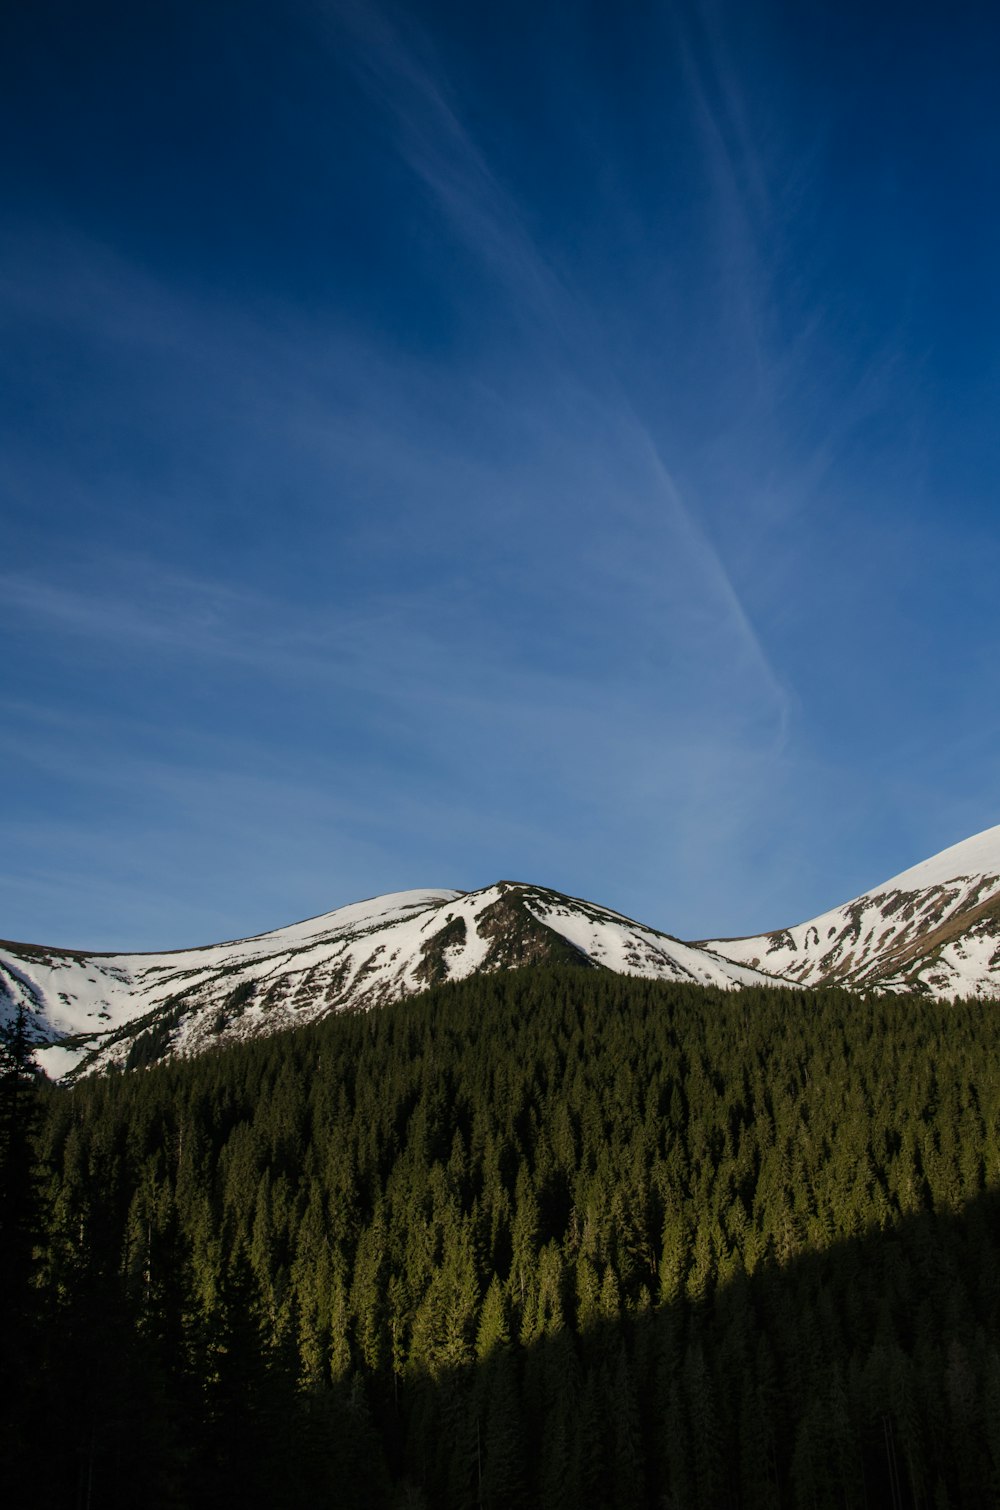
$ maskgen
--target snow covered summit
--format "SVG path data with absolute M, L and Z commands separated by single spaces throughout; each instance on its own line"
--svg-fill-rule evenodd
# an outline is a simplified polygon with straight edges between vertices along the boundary
M 807 922 L 750 938 L 712 940 L 706 946 L 727 958 L 804 985 L 837 984 L 897 992 L 918 991 L 937 997 L 1000 996 L 1000 825 L 950 847 L 880 884 L 870 891 Z

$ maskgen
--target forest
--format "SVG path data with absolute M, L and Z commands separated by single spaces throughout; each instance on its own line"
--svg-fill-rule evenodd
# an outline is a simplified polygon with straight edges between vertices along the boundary
M 952 1507 L 1000 1504 L 1000 1005 L 787 990 L 727 992 L 618 977 L 603 971 L 538 966 L 441 986 L 413 1000 L 216 1051 L 54 1086 L 32 1073 L 24 1041 L 7 1044 L 0 1091 L 0 1326 L 5 1382 L 0 1448 L 6 1505 L 73 1510 L 342 1507 L 346 1510 L 686 1510 L 690 1507 Z

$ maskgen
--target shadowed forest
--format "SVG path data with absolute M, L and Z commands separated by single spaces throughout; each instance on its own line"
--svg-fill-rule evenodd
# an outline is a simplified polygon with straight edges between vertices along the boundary
M 773 990 L 731 993 L 626 979 L 587 969 L 537 967 L 439 988 L 415 1000 L 178 1062 L 52 1088 L 24 1070 L 23 1044 L 10 1047 L 1 1089 L 4 1417 L 0 1441 L 7 1505 L 64 1508 L 382 1507 L 386 1510 L 684 1510 L 688 1507 L 950 1507 L 1000 1504 L 1000 1006 Z

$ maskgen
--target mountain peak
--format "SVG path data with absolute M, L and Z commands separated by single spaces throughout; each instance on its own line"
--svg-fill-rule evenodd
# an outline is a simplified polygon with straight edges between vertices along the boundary
M 989 875 L 1000 878 L 1000 824 L 950 846 L 884 882 L 868 894 L 877 894 L 887 890 L 917 890 L 964 877 Z
M 707 946 L 733 961 L 773 972 L 802 986 L 834 984 L 893 992 L 918 992 L 940 998 L 1000 995 L 1000 826 L 995 826 L 953 845 L 894 876 L 844 904 L 803 923 L 751 938 L 708 941 Z

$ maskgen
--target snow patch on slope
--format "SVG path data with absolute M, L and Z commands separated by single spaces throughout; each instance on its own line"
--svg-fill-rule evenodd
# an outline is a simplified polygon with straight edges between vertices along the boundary
M 763 983 L 759 972 L 723 959 L 704 948 L 687 944 L 615 914 L 593 908 L 530 900 L 529 905 L 537 916 L 595 962 L 617 973 L 655 979 L 673 979 L 730 989 L 737 985 Z

